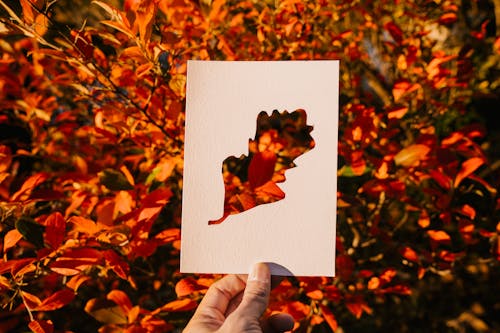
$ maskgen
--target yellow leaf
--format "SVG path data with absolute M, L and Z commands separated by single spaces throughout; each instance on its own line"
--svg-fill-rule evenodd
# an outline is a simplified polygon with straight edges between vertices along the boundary
M 394 160 L 396 165 L 400 165 L 404 167 L 408 167 L 417 166 L 418 162 L 425 158 L 428 153 L 429 153 L 430 149 L 428 146 L 420 144 L 415 144 L 402 149 L 399 153 L 395 155 Z

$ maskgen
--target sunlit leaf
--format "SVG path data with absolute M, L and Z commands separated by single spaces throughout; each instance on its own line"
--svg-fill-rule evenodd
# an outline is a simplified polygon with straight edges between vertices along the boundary
M 324 318 L 333 332 L 335 332 L 338 328 L 338 323 L 334 315 L 326 305 L 320 304 L 320 307 L 323 318 Z
M 197 302 L 193 300 L 188 298 L 184 298 L 184 299 L 175 300 L 166 304 L 160 308 L 161 311 L 170 312 L 175 312 L 188 311 L 192 310 L 196 308 L 198 304 Z
M 206 290 L 207 288 L 206 286 L 200 285 L 197 283 L 195 279 L 189 277 L 179 280 L 175 286 L 175 291 L 177 295 L 177 297 L 182 297 L 187 296 L 195 292 Z
M 53 333 L 54 331 L 54 327 L 52 321 L 48 320 L 32 320 L 28 325 L 28 326 L 31 330 L 34 333 Z
M 480 157 L 473 157 L 462 163 L 460 170 L 455 178 L 454 183 L 454 187 L 456 187 L 460 184 L 462 180 L 470 175 L 475 171 L 482 165 L 485 163 L 484 158 Z
M 36 307 L 31 309 L 33 311 L 52 311 L 61 308 L 70 303 L 74 299 L 75 295 L 74 291 L 67 289 L 62 289 L 64 290 L 57 291 L 50 296 L 46 298 Z
M 420 144 L 414 144 L 403 149 L 394 156 L 394 162 L 398 165 L 405 167 L 409 167 L 416 166 L 420 160 L 427 158 L 425 156 L 432 150 L 428 146 Z
M 126 293 L 120 290 L 113 290 L 107 295 L 107 299 L 112 301 L 118 305 L 122 308 L 124 313 L 128 313 L 132 308 L 133 306 L 129 298 Z
M 11 196 L 11 200 L 14 201 L 20 201 L 27 200 L 32 191 L 38 186 L 47 180 L 49 176 L 45 173 L 37 173 L 26 180 L 18 191 Z
M 88 301 L 85 306 L 85 312 L 86 312 L 100 322 L 107 324 L 125 324 L 128 322 L 127 315 L 122 308 L 114 302 L 110 300 L 93 298 Z
M 15 246 L 18 242 L 20 240 L 24 237 L 23 236 L 17 229 L 12 229 L 5 234 L 3 242 L 3 252 L 5 253 L 10 249 Z

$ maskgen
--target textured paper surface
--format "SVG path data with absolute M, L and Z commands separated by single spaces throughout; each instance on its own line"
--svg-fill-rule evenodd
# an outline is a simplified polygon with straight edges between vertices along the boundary
M 255 262 L 271 262 L 272 274 L 304 276 L 333 276 L 335 272 L 335 249 L 338 118 L 338 61 L 254 61 L 234 62 L 212 61 L 188 61 L 183 190 L 181 241 L 181 273 L 246 273 Z M 273 203 L 260 205 L 239 214 L 231 215 L 222 224 L 208 225 L 208 221 L 222 216 L 225 190 L 222 175 L 222 162 L 229 156 L 238 156 L 248 153 L 248 140 L 255 135 L 257 115 L 262 111 L 267 111 L 269 115 L 275 108 L 279 111 L 302 109 L 307 111 L 307 123 L 315 128 L 311 132 L 316 147 L 295 160 L 297 167 L 286 170 L 286 181 L 277 185 L 287 194 L 284 199 Z

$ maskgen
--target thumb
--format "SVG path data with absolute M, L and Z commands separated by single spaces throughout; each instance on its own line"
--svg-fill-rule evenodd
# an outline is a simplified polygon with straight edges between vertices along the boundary
M 268 305 L 271 286 L 271 276 L 269 268 L 265 263 L 259 263 L 254 265 L 250 274 L 249 274 L 245 290 L 240 304 L 235 312 L 238 312 L 238 315 L 244 317 L 257 320 L 262 316 Z

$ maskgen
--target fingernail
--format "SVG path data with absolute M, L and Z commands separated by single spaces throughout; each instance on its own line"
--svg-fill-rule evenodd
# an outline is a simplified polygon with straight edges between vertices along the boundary
M 267 265 L 263 263 L 256 263 L 258 264 L 254 264 L 249 275 L 248 276 L 248 281 L 258 281 L 262 282 L 267 283 L 270 281 L 270 274 L 269 269 Z

